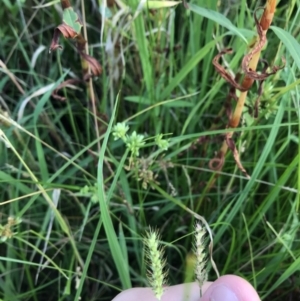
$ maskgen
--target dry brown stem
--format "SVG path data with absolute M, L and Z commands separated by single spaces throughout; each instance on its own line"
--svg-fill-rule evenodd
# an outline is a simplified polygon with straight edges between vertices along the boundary
M 261 8 L 257 8 L 254 13 L 254 19 L 258 36 L 256 43 L 252 46 L 248 54 L 244 56 L 242 63 L 242 68 L 245 74 L 244 78 L 241 84 L 237 83 L 232 77 L 218 62 L 219 58 L 226 53 L 230 53 L 231 49 L 221 51 L 214 59 L 213 62 L 217 72 L 233 87 L 241 91 L 240 95 L 233 113 L 228 122 L 227 128 L 236 128 L 240 122 L 247 95 L 247 92 L 253 84 L 254 80 L 259 80 L 259 85 L 258 98 L 255 104 L 254 113 L 256 116 L 258 113 L 258 108 L 260 97 L 262 93 L 263 81 L 269 76 L 275 73 L 283 67 L 274 66 L 269 74 L 266 72 L 267 68 L 265 66 L 261 73 L 256 72 L 257 65 L 261 54 L 261 51 L 267 40 L 266 34 L 272 21 L 276 7 L 276 0 L 267 0 L 261 19 L 259 21 L 256 14 L 258 9 L 263 9 Z M 226 135 L 221 148 L 217 155 L 218 156 L 210 161 L 210 166 L 215 166 L 217 163 L 217 169 L 221 170 L 225 161 L 225 156 L 227 152 L 228 148 L 232 151 L 235 161 L 240 170 L 248 177 L 249 176 L 240 161 L 239 154 L 232 138 L 234 133 L 233 131 L 229 131 Z M 233 95 L 231 90 L 231 95 Z

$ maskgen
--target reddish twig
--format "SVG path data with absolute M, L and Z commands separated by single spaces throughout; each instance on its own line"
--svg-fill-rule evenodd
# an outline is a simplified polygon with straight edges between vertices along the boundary
M 227 72 L 223 66 L 218 63 L 220 62 L 218 62 L 221 56 L 225 54 L 231 53 L 233 52 L 231 48 L 230 48 L 222 50 L 219 54 L 218 54 L 215 56 L 212 62 L 216 70 L 220 75 L 223 78 L 235 88 L 241 91 L 247 91 L 248 89 L 249 88 L 245 88 L 235 81 L 235 79 Z
M 261 73 L 257 73 L 256 71 L 249 68 L 249 65 L 253 57 L 256 53 L 260 53 L 265 44 L 267 40 L 266 36 L 266 32 L 263 30 L 261 25 L 256 15 L 257 10 L 265 8 L 259 7 L 255 10 L 254 14 L 254 18 L 258 35 L 259 37 L 259 41 L 251 51 L 246 55 L 244 57 L 242 61 L 242 68 L 246 75 L 250 78 L 256 80 L 260 80 L 258 81 L 264 80 L 271 75 L 275 74 L 278 70 L 279 70 L 285 67 L 285 62 L 284 58 L 282 59 L 284 63 L 281 67 L 277 66 L 273 66 L 271 72 L 267 73 L 265 69 L 265 71 Z

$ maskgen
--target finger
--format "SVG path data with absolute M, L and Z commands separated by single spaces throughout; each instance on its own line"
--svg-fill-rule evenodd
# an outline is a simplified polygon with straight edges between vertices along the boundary
M 201 301 L 261 301 L 257 293 L 250 283 L 240 277 L 233 275 L 225 275 L 216 280 L 205 292 Z
M 200 290 L 198 284 L 194 282 L 195 283 L 188 283 L 167 287 L 165 288 L 163 296 L 161 297 L 161 301 L 195 301 L 199 300 Z M 150 288 L 133 288 L 122 292 L 111 301 L 141 301 L 139 300 L 148 301 L 158 301 L 154 294 L 153 290 Z M 203 287 L 203 293 L 208 289 L 212 282 L 206 282 Z
M 200 300 L 200 290 L 197 283 L 189 283 L 172 286 L 165 288 L 165 291 L 160 301 L 233 301 L 261 301 L 255 290 L 247 281 L 240 277 L 233 275 L 227 275 L 221 277 L 214 282 L 209 282 L 205 283 L 202 289 L 203 292 L 203 296 Z M 158 301 L 151 288 L 134 288 L 122 292 L 117 297 L 112 300 L 114 301 Z

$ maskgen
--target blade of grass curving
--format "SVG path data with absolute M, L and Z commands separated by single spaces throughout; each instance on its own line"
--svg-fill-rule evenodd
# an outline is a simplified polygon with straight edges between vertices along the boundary
M 240 14 L 239 12 L 238 17 L 237 24 L 238 22 L 238 27 L 241 28 L 245 25 L 245 18 L 246 14 L 247 4 L 246 0 L 242 0 L 240 4 Z
M 41 266 L 39 265 L 41 264 L 30 261 L 22 260 L 13 258 L 3 257 L 5 256 L 0 256 L 0 261 L 7 262 L 9 261 L 23 265 L 27 265 L 37 267 Z M 64 272 L 68 272 L 66 270 L 62 269 L 59 267 L 53 266 L 49 266 L 49 265 L 44 268 L 46 269 L 55 270 L 59 269 L 60 270 L 62 275 L 65 275 Z M 26 241 L 23 243 L 27 243 Z
M 98 181 L 99 204 L 101 209 L 100 211 L 102 214 L 100 218 L 96 228 L 94 234 L 85 263 L 78 288 L 76 292 L 75 301 L 80 300 L 80 296 L 82 291 L 83 285 L 87 276 L 88 269 L 90 264 L 102 224 L 103 223 L 112 255 L 119 273 L 123 288 L 131 288 L 129 273 L 127 268 L 128 262 L 125 263 L 123 258 L 125 258 L 120 247 L 108 210 L 107 205 L 114 189 L 116 186 L 119 176 L 122 171 L 128 152 L 125 153 L 121 160 L 120 164 L 117 164 L 118 168 L 112 184 L 111 183 L 110 189 L 106 197 L 105 192 L 103 184 L 103 163 L 106 157 L 104 157 L 108 139 L 110 134 L 116 111 L 118 104 L 118 99 L 117 99 L 113 113 L 105 135 L 103 143 L 101 147 L 101 151 L 99 156 L 98 171 Z
M 68 72 L 67 70 L 57 81 L 54 86 L 52 90 L 50 90 L 46 93 L 44 95 L 40 100 L 37 105 L 34 113 L 35 135 L 36 139 L 35 140 L 37 152 L 39 163 L 41 169 L 41 173 L 43 181 L 45 182 L 49 179 L 49 175 L 47 167 L 47 163 L 46 163 L 44 150 L 42 146 L 37 127 L 37 123 L 38 119 L 44 108 L 44 106 L 49 99 L 52 92 L 64 79 Z M 69 229 L 65 221 L 62 217 L 59 212 L 54 206 L 50 197 L 44 188 L 41 190 L 45 198 L 47 199 L 48 203 L 52 209 L 61 226 L 64 231 L 68 236 L 79 261 L 82 264 L 79 253 L 78 253 L 75 242 L 73 238 L 70 233 Z M 39 185 L 42 189 L 42 185 L 39 184 Z
M 71 288 L 73 280 L 73 268 L 75 260 L 75 258 L 73 255 L 70 261 L 68 274 L 69 276 L 69 277 L 64 287 L 63 296 L 70 296 L 71 294 Z
M 51 94 L 56 87 L 62 82 L 67 74 L 67 72 L 65 72 L 57 81 L 53 87 L 46 92 L 38 102 L 34 111 L 33 118 L 34 124 L 34 128 L 35 136 L 39 139 L 35 139 L 36 149 L 41 176 L 43 181 L 46 182 L 49 177 L 48 169 L 45 157 L 45 152 L 40 141 L 39 136 L 39 132 L 37 126 L 39 118 L 43 111 L 45 105 L 47 101 L 49 101 Z
M 262 300 L 263 300 L 275 289 L 282 283 L 285 281 L 290 281 L 290 279 L 295 273 L 299 272 L 300 261 L 300 257 L 298 257 L 297 260 L 292 263 L 283 273 L 266 293 L 262 296 Z
M 181 82 L 187 75 L 190 72 L 194 69 L 197 65 L 207 54 L 210 51 L 214 48 L 216 41 L 217 41 L 221 40 L 224 36 L 220 36 L 215 41 L 211 41 L 196 53 L 184 66 L 170 82 L 168 86 L 161 92 L 160 98 L 163 99 L 169 96 L 173 89 L 178 86 Z
M 129 151 L 127 148 L 123 156 L 122 157 L 121 161 L 115 166 L 117 166 L 117 170 L 114 176 L 114 178 L 109 190 L 107 194 L 107 202 L 109 202 L 113 194 L 113 192 L 116 187 L 117 182 L 119 178 L 125 164 L 125 161 L 128 156 Z
M 37 252 L 38 253 L 47 259 L 48 262 L 52 264 L 53 268 L 54 266 L 56 270 L 67 279 L 68 279 L 68 277 L 62 269 L 49 257 L 42 251 L 34 245 L 30 243 L 31 242 L 25 240 L 19 236 L 17 236 L 14 238 L 20 241 L 26 245 L 27 245 Z M 39 268 L 41 265 L 42 264 L 39 264 Z
M 9 183 L 11 184 L 9 185 L 14 185 L 15 189 L 18 189 L 20 193 L 24 194 L 25 195 L 29 195 L 32 193 L 32 189 L 20 181 L 20 179 L 17 179 L 6 173 L 0 170 L 0 182 Z M 3 201 L 5 200 L 1 200 L 0 205 L 1 206 L 6 204 L 8 203 Z
M 197 5 L 189 2 L 188 6 L 190 10 L 202 16 L 211 20 L 224 27 L 241 38 L 247 43 L 248 43 L 247 39 L 245 37 L 237 27 L 232 24 L 232 23 L 225 15 L 218 12 L 206 8 L 200 7 Z
M 115 115 L 119 100 L 119 95 L 118 95 L 112 116 L 106 132 L 99 156 L 98 167 L 98 173 L 97 177 L 98 191 L 99 203 L 101 210 L 101 217 L 103 221 L 103 224 L 107 237 L 111 252 L 117 268 L 122 285 L 123 289 L 131 288 L 131 284 L 130 277 L 128 267 L 123 260 L 123 256 L 117 236 L 115 231 L 113 225 L 109 211 L 108 205 L 110 200 L 108 194 L 106 197 L 104 186 L 103 170 L 103 166 L 105 158 L 105 152 L 110 134 L 114 120 Z
M 47 248 L 50 237 L 52 230 L 54 218 L 54 214 L 51 210 L 50 212 L 49 223 L 47 223 L 47 232 L 45 242 L 43 248 L 43 252 L 44 254 L 47 250 Z M 52 199 L 55 206 L 57 209 L 59 198 L 60 200 L 61 189 L 54 189 L 52 195 Z M 40 259 L 40 263 L 41 265 L 37 272 L 35 281 L 37 284 L 38 277 L 43 267 L 43 260 L 44 258 L 43 255 Z
M 166 101 L 163 102 L 162 105 L 163 106 L 174 108 L 179 107 L 192 107 L 195 105 L 192 103 L 188 102 L 185 100 L 180 100 L 172 99 L 170 102 Z M 128 96 L 123 98 L 125 99 L 125 100 L 130 102 L 139 104 L 148 105 L 152 105 L 154 106 L 152 107 L 154 108 L 157 104 L 154 105 L 153 104 L 153 103 L 154 102 L 147 98 L 139 96 Z
M 89 249 L 85 263 L 80 280 L 78 287 L 76 291 L 76 294 L 74 298 L 74 301 L 78 301 L 81 300 L 81 295 L 83 286 L 87 277 L 87 274 L 88 270 L 96 244 L 99 234 L 102 224 L 102 220 L 101 215 L 100 217 L 95 230 L 94 233 L 93 238 L 90 244 Z
M 122 251 L 116 234 L 114 230 L 113 224 L 110 215 L 108 205 L 109 200 L 105 194 L 103 172 L 103 165 L 105 158 L 105 152 L 112 127 L 114 119 L 118 105 L 119 98 L 117 98 L 113 112 L 102 144 L 100 154 L 99 154 L 97 182 L 98 186 L 98 193 L 99 205 L 101 209 L 101 215 L 97 224 L 94 234 L 93 239 L 91 243 L 82 274 L 79 286 L 76 292 L 75 301 L 79 301 L 81 298 L 80 296 L 82 291 L 83 285 L 87 276 L 88 269 L 95 247 L 102 224 L 103 223 L 107 238 L 114 261 L 119 274 L 120 280 L 122 284 L 123 289 L 130 288 L 131 286 L 130 277 L 128 267 L 124 264 Z
M 38 180 L 34 173 L 31 170 L 15 148 L 10 142 L 9 140 L 2 130 L 0 128 L 0 137 L 10 148 L 14 154 L 15 155 L 26 170 L 28 172 L 29 176 L 43 196 L 46 201 L 55 214 L 55 216 L 61 228 L 65 233 L 67 235 L 70 242 L 72 246 L 73 250 L 76 255 L 77 259 L 81 265 L 82 266 L 83 266 L 83 262 L 81 258 L 75 243 L 74 239 L 71 234 L 68 226 L 66 222 L 59 211 L 56 209 L 48 193 L 43 186 Z
M 137 222 L 135 217 L 134 214 L 128 214 L 127 217 L 129 226 L 131 231 L 129 232 L 132 234 L 133 244 L 134 251 L 136 255 L 136 259 L 140 266 L 142 266 L 142 263 L 140 253 L 140 249 L 137 232 Z M 124 170 L 123 169 L 120 175 L 120 184 L 126 200 L 128 203 L 128 210 L 131 211 L 133 206 L 133 202 L 130 187 L 127 176 Z M 143 208 L 138 209 L 143 211 Z
M 131 7 L 136 9 L 134 16 L 133 25 L 140 58 L 142 66 L 144 80 L 149 98 L 155 102 L 154 86 L 153 79 L 153 71 L 150 52 L 149 51 L 148 40 L 147 36 L 144 22 L 145 22 L 143 14 L 138 6 L 139 1 L 135 0 L 131 0 L 129 3 Z
M 224 275 L 228 270 L 228 266 L 229 268 L 230 264 L 234 259 L 234 250 L 237 248 L 238 244 L 236 237 L 236 232 L 235 228 L 230 225 L 227 225 L 231 228 L 231 232 L 232 234 L 230 235 L 231 239 L 230 247 L 228 253 L 226 257 L 226 261 L 221 272 L 221 275 Z M 214 231 L 216 231 L 216 229 L 214 226 Z M 220 217 L 219 220 L 221 220 Z
M 44 188 L 39 182 L 35 175 L 34 174 L 27 165 L 23 159 L 18 152 L 10 142 L 5 134 L 0 130 L 0 138 L 8 145 L 12 151 L 23 165 L 27 171 L 33 182 L 34 182 L 41 193 L 47 201 L 51 208 L 55 211 L 59 218 L 60 223 L 63 231 L 67 233 L 68 233 L 68 228 L 65 222 L 58 211 L 53 204 L 53 203 L 47 192 Z
M 292 250 L 290 245 L 286 242 L 286 238 L 281 236 L 281 234 L 277 232 L 271 224 L 270 222 L 266 221 L 267 226 L 268 226 L 276 237 L 278 241 L 278 243 L 282 244 L 283 248 L 282 249 L 287 251 L 293 260 L 294 262 L 297 259 Z
M 242 213 L 242 217 L 244 222 L 248 244 L 250 255 L 250 259 L 252 272 L 253 278 L 253 284 L 254 288 L 257 288 L 257 283 L 255 270 L 254 263 L 253 253 L 253 249 L 252 245 L 249 231 L 247 222 L 246 217 L 244 213 Z
M 34 72 L 33 68 L 32 68 L 30 59 L 28 55 L 28 52 L 24 46 L 24 44 L 20 39 L 19 33 L 17 33 L 15 28 L 11 24 L 11 28 L 14 35 L 16 39 L 17 43 L 16 43 L 19 50 L 23 55 L 23 57 L 26 62 L 31 74 L 34 78 L 36 83 L 40 85 L 41 85 L 41 81 L 39 77 L 36 72 Z
M 300 68 L 300 45 L 296 39 L 288 32 L 281 28 L 274 26 L 269 27 L 271 28 L 278 37 L 283 43 L 286 47 L 287 51 L 289 51 L 289 52 L 293 58 L 299 70 Z
M 84 215 L 84 218 L 82 222 L 81 226 L 79 230 L 78 239 L 78 241 L 80 241 L 82 240 L 82 236 L 86 225 L 88 221 L 88 219 L 90 215 L 90 211 L 93 204 L 92 200 L 91 199 L 85 209 L 85 206 L 82 206 L 82 212 L 83 210 L 82 214 Z
M 281 187 L 288 183 L 288 180 L 295 171 L 299 162 L 299 156 L 297 155 L 292 161 L 285 169 L 283 173 L 277 181 L 276 186 L 272 188 L 272 189 L 262 203 L 258 206 L 256 211 L 252 216 L 249 221 L 249 224 L 251 224 L 250 230 L 250 234 L 255 229 L 260 222 L 261 221 L 261 217 L 265 215 L 269 209 L 275 203 L 281 189 Z
M 171 104 L 177 101 L 178 100 L 182 99 L 186 99 L 190 97 L 195 96 L 199 94 L 199 92 L 195 92 L 190 94 L 184 95 L 180 97 L 175 98 L 166 100 L 164 101 L 157 102 L 154 104 L 153 104 L 147 108 L 142 110 L 139 110 L 139 112 L 135 114 L 133 114 L 125 120 L 127 121 L 132 120 L 141 115 L 147 112 L 148 111 L 152 110 L 157 107 L 165 105 L 166 106 Z
M 128 258 L 128 252 L 126 243 L 126 239 L 124 235 L 123 226 L 122 228 L 122 223 L 119 223 L 119 236 L 120 246 L 123 256 L 123 260 L 126 264 L 127 266 L 129 265 Z
M 279 234 L 276 233 L 270 222 L 266 221 L 266 225 L 275 233 L 276 238 L 274 244 L 283 246 L 278 250 L 278 246 L 270 257 L 268 261 L 265 265 L 263 269 L 257 278 L 258 285 L 263 285 L 262 291 L 267 291 L 270 287 L 278 278 L 278 273 L 274 267 L 281 265 L 287 260 L 289 261 L 291 260 L 295 261 L 297 255 L 293 253 L 292 245 L 295 245 L 295 234 L 299 228 L 299 222 L 296 211 L 296 206 L 298 198 L 298 191 L 293 204 L 291 210 L 289 214 L 290 218 L 284 219 L 284 225 L 281 229 Z M 266 211 L 268 210 L 261 206 L 256 209 L 259 215 L 261 213 L 260 218 L 256 213 L 256 219 L 261 221 L 270 211 Z M 290 169 L 289 173 L 295 173 L 295 167 L 297 167 L 298 159 L 298 154 L 293 161 L 294 168 L 288 168 Z M 280 211 L 286 211 L 281 208 L 286 207 L 284 203 L 291 203 L 287 200 L 280 200 Z M 275 193 L 274 200 L 271 205 L 276 208 L 276 201 L 278 198 L 279 193 L 278 189 Z M 281 179 L 286 176 L 284 174 L 279 180 L 277 184 L 280 185 L 282 181 Z M 282 220 L 282 215 L 278 214 L 280 224 Z M 294 222 L 290 220 L 293 215 L 296 217 Z M 252 216 L 252 220 L 256 221 Z M 244 243 L 242 239 L 241 244 Z
M 93 141 L 87 145 L 72 157 L 71 159 L 63 153 L 58 151 L 52 146 L 48 144 L 21 126 L 16 122 L 9 118 L 5 116 L 0 114 L 0 120 L 3 120 L 7 122 L 15 127 L 27 135 L 34 139 L 38 139 L 41 144 L 45 145 L 48 149 L 52 151 L 57 155 L 64 159 L 66 162 L 63 166 L 56 170 L 53 174 L 47 181 L 49 183 L 53 182 L 57 177 L 61 175 L 64 170 L 71 165 L 73 165 L 75 170 L 81 172 L 85 174 L 90 177 L 92 177 L 92 176 L 86 169 L 82 167 L 78 164 L 76 162 L 80 156 L 90 149 L 96 144 L 97 144 L 97 141 Z

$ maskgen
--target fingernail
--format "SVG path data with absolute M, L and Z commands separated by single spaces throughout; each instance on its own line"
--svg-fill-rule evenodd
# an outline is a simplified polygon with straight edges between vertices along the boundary
M 211 294 L 210 295 L 209 300 L 212 301 L 238 301 L 238 299 L 234 292 L 229 288 L 223 285 L 219 285 L 213 289 Z

